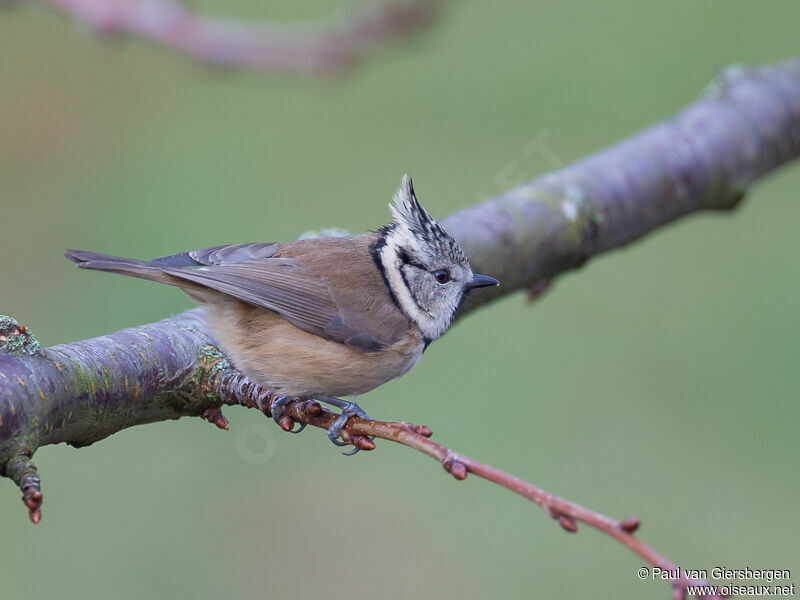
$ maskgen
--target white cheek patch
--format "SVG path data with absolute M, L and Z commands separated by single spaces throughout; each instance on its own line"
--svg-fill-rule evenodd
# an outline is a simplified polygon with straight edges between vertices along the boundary
M 400 247 L 417 245 L 415 239 L 400 226 L 387 236 L 385 245 L 380 252 L 380 258 L 388 282 L 403 312 L 413 321 L 417 324 L 424 337 L 433 340 L 441 336 L 450 324 L 446 322 L 436 319 L 426 312 L 421 310 L 411 293 L 401 273 L 401 262 L 398 256 Z

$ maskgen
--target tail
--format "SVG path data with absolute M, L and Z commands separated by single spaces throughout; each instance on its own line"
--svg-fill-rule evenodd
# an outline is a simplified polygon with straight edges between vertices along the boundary
M 111 272 L 139 278 L 184 288 L 196 287 L 189 282 L 164 272 L 158 266 L 144 261 L 101 254 L 86 251 L 66 250 L 64 256 L 81 268 Z

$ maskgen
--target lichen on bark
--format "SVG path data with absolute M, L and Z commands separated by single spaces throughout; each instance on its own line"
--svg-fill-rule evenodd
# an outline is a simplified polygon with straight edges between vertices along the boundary
M 26 355 L 32 356 L 42 351 L 41 346 L 32 331 L 23 326 L 15 319 L 6 315 L 0 315 L 0 352 L 5 352 L 15 356 Z

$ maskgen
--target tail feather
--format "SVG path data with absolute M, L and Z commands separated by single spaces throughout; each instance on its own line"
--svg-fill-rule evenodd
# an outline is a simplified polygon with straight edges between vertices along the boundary
M 81 268 L 111 272 L 186 288 L 195 287 L 191 283 L 163 272 L 159 267 L 144 261 L 101 254 L 92 252 L 75 250 L 66 250 L 64 256 Z
M 94 252 L 69 249 L 65 251 L 65 257 L 75 263 L 79 265 L 83 263 L 95 261 L 113 262 L 139 264 L 148 264 L 143 261 L 97 253 Z

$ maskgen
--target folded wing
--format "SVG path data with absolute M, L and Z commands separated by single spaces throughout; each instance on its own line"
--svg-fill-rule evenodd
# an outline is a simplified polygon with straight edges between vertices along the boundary
M 396 331 L 388 339 L 350 306 L 342 306 L 343 297 L 334 298 L 328 282 L 303 264 L 302 257 L 287 258 L 274 256 L 280 244 L 270 243 L 257 243 L 211 247 L 159 258 L 147 262 L 81 251 L 67 251 L 66 256 L 82 268 L 109 271 L 183 287 L 198 286 L 215 290 L 253 305 L 277 312 L 300 329 L 327 339 L 342 343 L 364 352 L 378 351 L 396 341 Z

